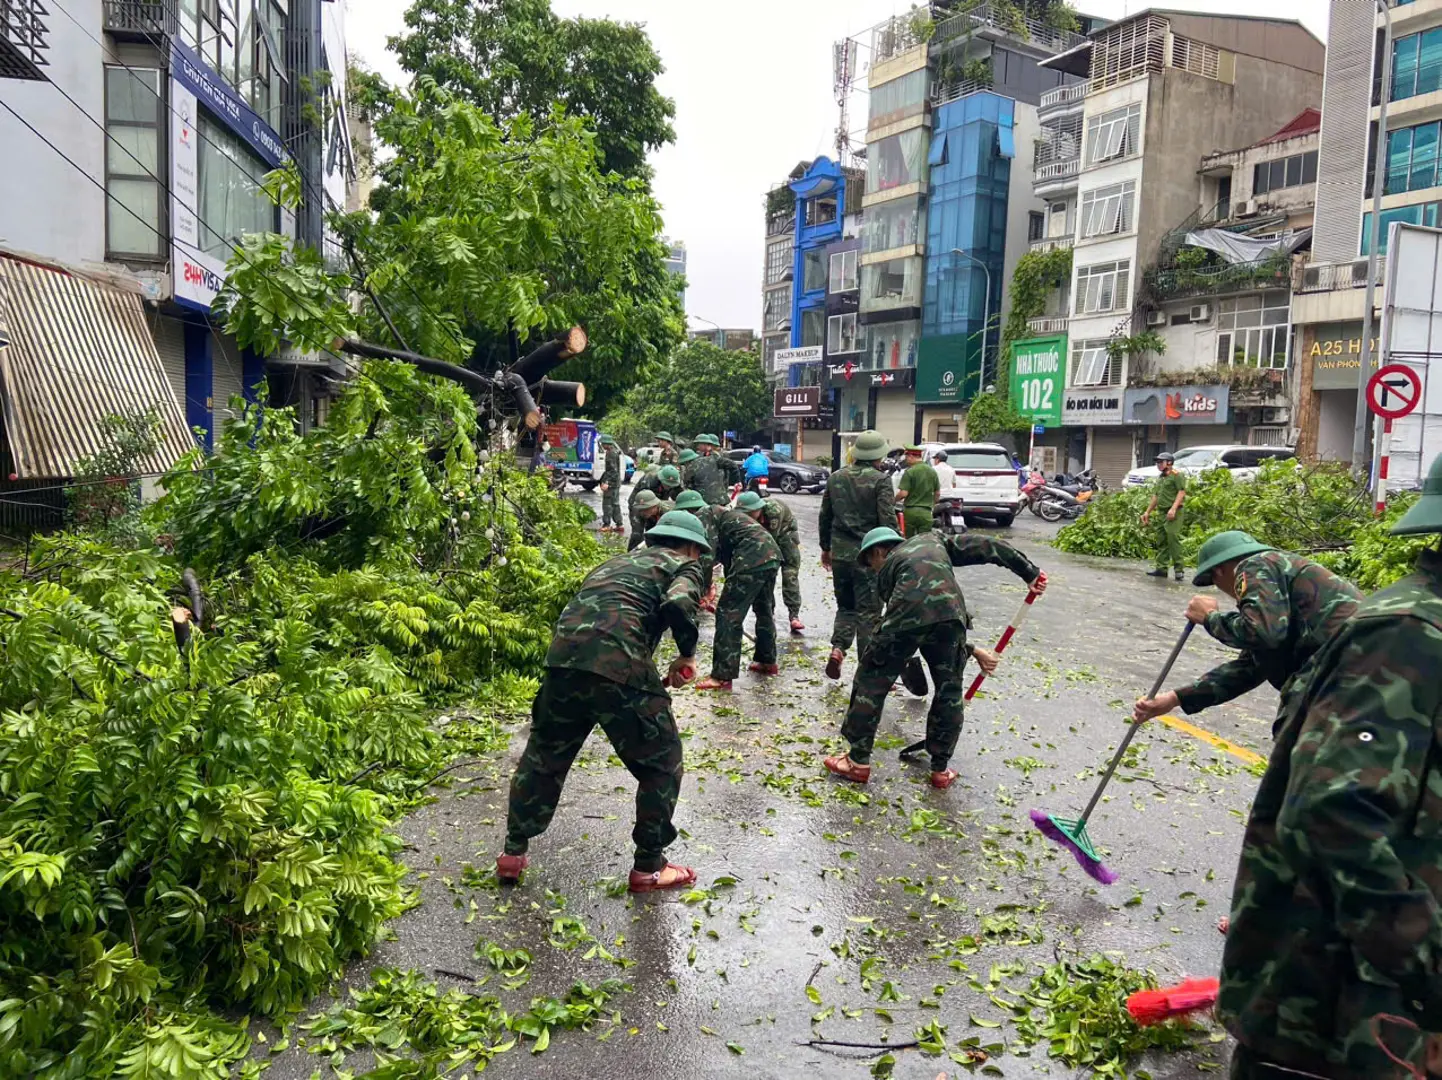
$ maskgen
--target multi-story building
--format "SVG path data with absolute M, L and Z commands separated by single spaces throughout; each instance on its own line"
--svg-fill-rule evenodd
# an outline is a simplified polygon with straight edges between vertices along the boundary
M 1385 275 L 1388 225 L 1395 221 L 1426 226 L 1442 226 L 1442 177 L 1438 177 L 1439 108 L 1442 92 L 1442 7 L 1428 0 L 1401 0 L 1384 12 L 1371 2 L 1331 0 L 1316 186 L 1316 221 L 1310 262 L 1296 274 L 1293 313 L 1299 371 L 1299 451 L 1306 457 L 1346 461 L 1352 460 L 1362 346 L 1365 292 L 1381 105 L 1383 44 L 1389 19 L 1392 43 L 1383 167 L 1376 307 Z M 1376 366 L 1379 331 L 1374 324 L 1372 354 Z
M 787 182 L 776 184 L 764 198 L 765 239 L 762 282 L 762 348 L 763 364 L 769 378 L 783 382 L 787 374 L 784 364 L 778 371 L 775 354 L 791 347 L 795 237 L 796 227 L 796 198 L 788 183 L 805 173 L 806 163 L 799 163 L 788 176 Z
M 1323 44 L 1296 21 L 1147 10 L 1092 32 L 1085 43 L 1041 64 L 1086 81 L 1043 94 L 1033 183 L 1046 208 L 1029 225 L 1033 249 L 1072 248 L 1070 278 L 1030 326 L 1066 355 L 1065 384 L 1038 413 L 1048 428 L 1039 443 L 1056 448 L 1058 467 L 1094 466 L 1105 481 L 1116 483 L 1137 459 L 1158 449 L 1235 439 L 1227 383 L 1220 382 L 1218 351 L 1254 320 L 1250 301 L 1221 303 L 1229 288 L 1221 274 L 1167 278 L 1169 270 L 1204 271 L 1229 262 L 1224 254 L 1185 242 L 1206 215 L 1225 232 L 1255 182 L 1246 165 L 1286 150 L 1301 170 L 1306 152 L 1291 153 L 1309 134 L 1289 127 L 1321 99 Z M 1265 293 L 1286 288 L 1285 259 L 1274 290 L 1264 290 L 1256 319 L 1276 316 Z M 1146 350 L 1146 332 L 1164 330 L 1165 352 Z M 1210 290 L 1198 305 L 1182 293 L 1195 287 Z M 1278 178 L 1286 188 L 1291 166 L 1284 161 Z M 1247 150 L 1218 155 L 1218 147 L 1240 146 Z M 1217 204 L 1226 206 L 1227 220 L 1215 221 Z M 1256 279 L 1234 291 L 1256 293 Z M 1291 229 L 1290 217 L 1278 222 L 1279 233 Z
M 667 270 L 678 283 L 677 289 L 684 309 L 686 294 L 687 249 L 685 243 L 680 241 L 672 241 L 663 237 L 661 242 L 667 246 L 668 254 L 665 263 Z
M 748 328 L 735 328 L 729 329 L 717 327 L 705 329 L 689 331 L 688 336 L 691 341 L 705 341 L 726 351 L 746 351 L 754 348 L 756 344 L 756 332 Z
M 6 386 L 6 412 L 43 403 L 66 417 L 59 453 L 49 455 L 44 473 L 10 467 L 22 479 L 65 477 L 96 436 L 108 386 L 132 384 L 124 408 L 160 407 L 186 433 L 197 428 L 208 446 L 233 397 L 251 396 L 267 370 L 260 358 L 241 351 L 211 318 L 211 308 L 241 236 L 256 231 L 282 231 L 320 248 L 327 200 L 344 207 L 354 172 L 345 111 L 344 6 L 317 0 L 266 0 L 178 5 L 167 0 L 107 0 L 32 13 L 48 34 L 49 66 L 35 68 L 27 80 L 3 83 L 7 111 L 0 115 L 0 144 L 26 165 L 0 174 L 0 234 L 10 271 L 22 261 L 75 270 L 75 277 L 114 284 L 119 300 L 92 307 L 64 287 L 11 291 L 5 330 L 13 343 L 42 323 L 63 327 L 77 355 L 106 356 L 104 368 L 76 363 L 44 395 Z M 323 382 L 308 375 L 319 360 L 280 356 L 271 370 L 272 390 L 308 422 L 323 414 Z M 302 173 L 304 196 L 297 212 L 280 211 L 260 187 L 265 173 L 294 159 Z M 5 452 L 12 464 L 30 460 L 29 448 L 14 445 L 25 425 L 11 425 Z M 115 330 L 141 311 L 148 332 L 139 337 Z M 16 23 L 6 20 L 0 30 L 14 53 Z M 0 61 L 0 76 L 17 69 Z
M 841 250 L 844 241 L 858 237 L 863 174 L 823 156 L 814 160 L 788 184 L 795 198 L 792 283 L 791 348 L 821 349 L 821 356 L 788 366 L 787 385 L 824 385 L 828 322 L 828 296 L 831 286 L 831 255 Z M 839 290 L 854 289 L 856 284 L 838 278 Z M 837 341 L 844 349 L 850 341 Z

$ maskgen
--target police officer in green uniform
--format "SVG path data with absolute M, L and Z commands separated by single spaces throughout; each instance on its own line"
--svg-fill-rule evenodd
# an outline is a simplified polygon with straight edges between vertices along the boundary
M 1442 674 L 1442 550 L 1423 550 L 1411 575 L 1366 599 L 1316 656 L 1306 685 L 1297 694 L 1281 726 L 1246 825 L 1223 958 L 1218 1016 L 1237 1040 L 1231 1067 L 1233 1080 L 1285 1080 L 1298 1075 L 1343 1080 L 1387 1080 L 1410 1076 L 1442 1077 Z M 1420 498 L 1391 531 L 1400 536 L 1442 535 L 1442 461 L 1434 460 Z
M 710 542 L 702 525 L 689 514 L 672 511 L 648 532 L 646 548 L 614 556 L 593 571 L 559 617 L 546 659 L 546 671 L 533 705 L 529 736 L 510 785 L 506 840 L 495 869 L 500 882 L 515 883 L 527 867 L 529 842 L 546 831 L 557 807 L 566 775 L 593 728 L 599 724 L 622 762 L 636 779 L 635 858 L 628 885 L 632 893 L 688 886 L 696 881 L 696 871 L 667 862 L 664 851 L 679 835 L 672 822 L 682 777 L 682 746 L 665 685 L 680 686 L 694 675 L 702 555 L 710 552 Z M 663 681 L 652 656 L 665 631 L 671 631 L 680 654 Z
M 1154 512 L 1161 508 L 1162 515 L 1153 531 L 1153 541 L 1157 550 L 1155 567 L 1147 576 L 1165 578 L 1167 571 L 1167 564 L 1169 559 L 1177 581 L 1184 580 L 1184 568 L 1180 540 L 1185 522 L 1184 502 L 1187 484 L 1186 477 L 1175 468 L 1173 454 L 1164 451 L 1157 456 L 1156 464 L 1160 474 L 1153 487 L 1153 493 L 1147 509 L 1142 515 L 1141 522 L 1144 527 L 1149 527 Z
M 921 446 L 909 445 L 905 449 L 908 468 L 902 476 L 896 498 L 901 501 L 906 536 L 910 537 L 932 530 L 935 503 L 939 487 L 939 479 L 934 467 L 923 460 Z
M 873 528 L 897 524 L 891 479 L 880 467 L 888 452 L 885 438 L 874 430 L 859 434 L 852 452 L 853 463 L 832 474 L 822 497 L 818 520 L 822 565 L 831 572 L 837 607 L 831 642 L 833 647 L 825 668 L 827 678 L 839 679 L 845 654 L 855 639 L 863 651 L 881 614 L 881 602 L 877 596 L 875 571 L 856 558 L 865 535 Z

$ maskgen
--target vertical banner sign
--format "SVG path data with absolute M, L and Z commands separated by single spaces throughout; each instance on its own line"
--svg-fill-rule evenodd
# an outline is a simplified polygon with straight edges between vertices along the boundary
M 1060 426 L 1064 399 L 1065 367 L 1067 338 L 1064 334 L 1013 342 L 1010 393 L 1012 404 L 1019 412 L 1033 420 L 1034 424 L 1050 427 Z

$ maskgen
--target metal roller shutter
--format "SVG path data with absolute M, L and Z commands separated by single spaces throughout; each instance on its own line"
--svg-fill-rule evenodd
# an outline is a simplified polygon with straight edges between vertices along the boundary
M 185 396 L 186 372 L 184 325 L 181 321 L 164 317 L 156 317 L 151 320 L 151 328 L 163 370 L 173 396 L 180 407 L 183 416 L 188 415 Z
M 1233 443 L 1233 429 L 1231 425 L 1208 425 L 1183 425 L 1178 428 L 1177 449 L 1196 446 L 1205 446 Z
M 233 338 L 226 335 L 216 334 L 212 336 L 213 407 L 218 431 L 225 419 L 238 415 L 229 405 L 233 396 L 243 396 L 243 366 L 239 351 Z
M 1127 473 L 1134 467 L 1132 433 L 1128 430 L 1108 430 L 1094 429 L 1092 449 L 1092 466 L 1103 486 L 1115 490 L 1121 487 Z
M 903 446 L 913 442 L 915 427 L 915 411 L 914 396 L 911 390 L 880 390 L 877 395 L 875 428 L 883 435 L 892 446 Z

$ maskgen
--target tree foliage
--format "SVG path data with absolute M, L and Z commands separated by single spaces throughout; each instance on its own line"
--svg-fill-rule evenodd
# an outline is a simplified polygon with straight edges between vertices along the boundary
M 650 431 L 665 429 L 684 439 L 702 431 L 717 434 L 726 429 L 748 432 L 756 430 L 772 412 L 772 395 L 757 352 L 725 350 L 705 340 L 693 340 L 675 351 L 646 382 L 632 390 L 624 399 L 622 417 L 638 417 Z
M 429 77 L 460 99 L 474 104 L 501 125 L 523 113 L 546 118 L 557 104 L 566 115 L 587 120 L 595 135 L 602 168 L 635 178 L 647 177 L 646 153 L 674 141 L 674 103 L 655 88 L 655 79 L 665 70 L 642 25 L 601 19 L 559 18 L 552 12 L 549 0 L 415 0 L 405 14 L 405 31 L 389 40 L 403 68 L 414 77 Z
M 485 719 L 433 727 L 437 707 L 463 699 L 514 710 L 532 695 L 557 612 L 602 552 L 582 523 L 589 511 L 554 497 L 542 480 L 480 458 L 474 406 L 457 387 L 397 364 L 371 363 L 344 392 L 323 431 L 300 439 L 288 410 L 245 411 L 225 426 L 215 458 L 183 460 L 165 480 L 167 494 L 143 515 L 160 546 L 124 547 L 81 533 L 44 540 L 26 564 L 0 573 L 0 1074 L 43 1077 L 192 1075 L 222 1077 L 248 1047 L 242 1031 L 208 1010 L 280 1015 L 325 986 L 407 904 L 389 821 L 457 751 L 495 752 L 499 735 Z M 197 569 L 206 593 L 202 611 L 176 622 L 182 568 Z
M 1189 479 L 1182 547 L 1184 557 L 1191 563 L 1205 538 L 1219 531 L 1238 528 L 1279 549 L 1315 556 L 1368 591 L 1382 587 L 1406 573 L 1429 538 L 1393 538 L 1388 531 L 1415 498 L 1406 494 L 1393 497 L 1382 520 L 1373 517 L 1371 499 L 1342 466 L 1327 464 L 1300 467 L 1295 461 L 1267 461 L 1253 481 L 1239 481 L 1227 469 L 1214 469 Z M 1096 495 L 1083 517 L 1061 530 L 1054 544 L 1062 551 L 1140 560 L 1151 558 L 1155 550 L 1150 531 L 1139 523 L 1152 494 L 1150 484 Z

